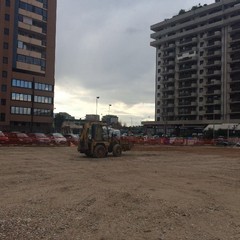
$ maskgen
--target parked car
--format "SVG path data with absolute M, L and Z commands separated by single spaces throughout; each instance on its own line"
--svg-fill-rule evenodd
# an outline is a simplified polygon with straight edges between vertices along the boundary
M 32 139 L 33 143 L 34 144 L 49 145 L 51 142 L 50 138 L 48 137 L 43 133 L 29 133 L 28 136 Z
M 0 144 L 8 144 L 9 143 L 9 139 L 8 136 L 6 136 L 1 130 L 0 132 Z
M 64 136 L 67 140 L 68 144 L 69 145 L 73 144 L 77 146 L 79 141 L 79 136 L 76 134 L 64 134 Z
M 23 133 L 15 132 L 10 132 L 12 133 L 8 133 L 7 135 L 9 139 L 9 143 L 12 144 L 21 144 L 25 145 L 25 144 L 27 145 L 32 144 L 33 141 L 32 140 L 27 134 Z
M 57 145 L 67 145 L 67 139 L 60 133 L 51 133 L 47 135 L 50 139 L 51 143 Z

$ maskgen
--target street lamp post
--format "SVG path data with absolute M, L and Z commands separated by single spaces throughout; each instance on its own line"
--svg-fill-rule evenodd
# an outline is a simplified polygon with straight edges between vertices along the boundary
M 109 104 L 108 115 L 110 115 L 110 107 L 113 105 Z
M 96 116 L 97 114 L 98 103 L 98 99 L 101 97 L 97 96 L 96 99 Z

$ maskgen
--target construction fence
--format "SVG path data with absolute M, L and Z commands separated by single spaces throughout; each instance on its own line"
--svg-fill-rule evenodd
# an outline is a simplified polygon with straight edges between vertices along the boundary
M 164 137 L 157 138 L 145 137 L 140 137 L 128 136 L 127 139 L 134 144 L 151 145 L 181 145 L 185 146 L 187 145 L 191 146 L 196 145 L 235 145 L 240 144 L 240 138 L 218 139 L 206 139 L 194 137 L 190 138 L 176 137 L 168 137 L 170 138 Z

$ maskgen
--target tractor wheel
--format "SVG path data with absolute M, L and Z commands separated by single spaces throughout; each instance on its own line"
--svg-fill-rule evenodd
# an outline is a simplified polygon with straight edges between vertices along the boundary
M 115 144 L 113 147 L 113 156 L 116 157 L 120 157 L 122 153 L 122 149 L 120 145 L 119 144 Z
M 102 158 L 106 157 L 106 152 L 107 152 L 105 147 L 102 145 L 97 145 L 94 150 L 93 156 L 96 158 Z

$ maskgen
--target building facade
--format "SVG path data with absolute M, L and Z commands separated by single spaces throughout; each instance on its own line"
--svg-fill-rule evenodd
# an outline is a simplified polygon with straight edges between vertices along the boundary
M 0 0 L 0 58 L 1 56 L 0 66 L 0 130 L 9 131 L 42 131 L 46 132 L 51 130 L 53 122 L 55 70 L 55 45 L 56 23 L 56 0 Z
M 240 1 L 236 0 L 217 0 L 212 4 L 203 6 L 199 5 L 186 12 L 182 10 L 178 15 L 158 23 L 151 26 L 152 33 L 151 38 L 155 40 L 151 42 L 151 46 L 156 47 L 156 80 L 155 103 L 155 124 L 182 126 L 183 125 L 201 126 L 214 123 L 240 123 Z

